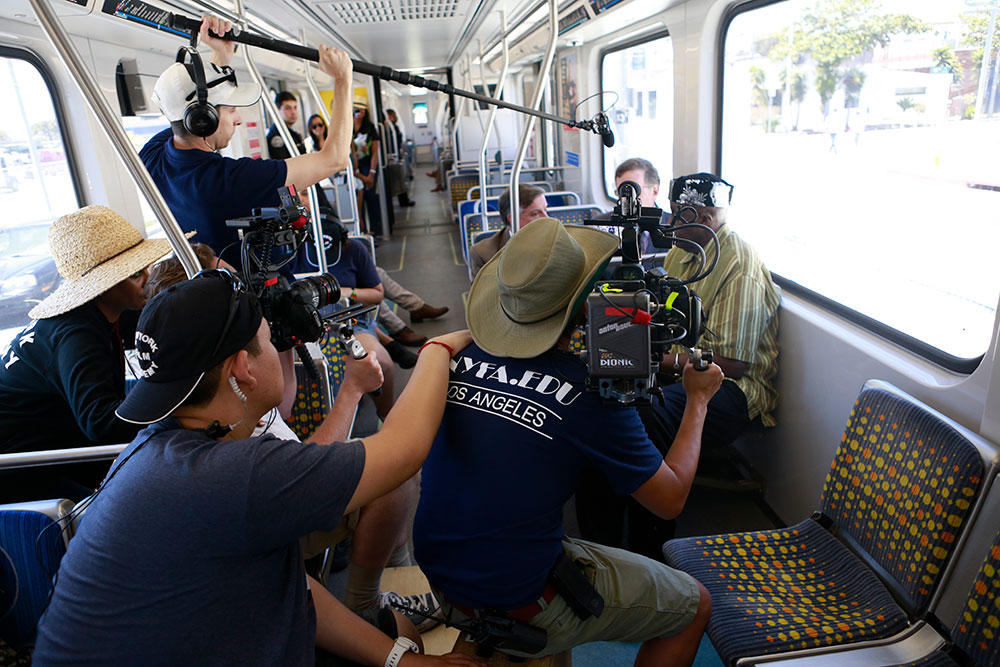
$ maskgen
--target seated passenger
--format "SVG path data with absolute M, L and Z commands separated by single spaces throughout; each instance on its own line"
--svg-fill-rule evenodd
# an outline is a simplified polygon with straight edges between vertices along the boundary
M 408 311 L 411 323 L 418 323 L 426 319 L 434 319 L 448 313 L 449 307 L 436 307 L 426 303 L 420 296 L 410 291 L 390 277 L 386 271 L 380 267 L 375 266 L 384 291 L 385 298 L 392 301 L 400 307 Z M 401 344 L 411 346 L 420 346 L 426 342 L 427 338 L 415 332 L 406 325 L 383 301 L 378 312 L 378 323 L 385 328 L 389 335 Z
M 140 231 L 116 213 L 103 206 L 89 206 L 55 220 L 49 228 L 49 247 L 62 280 L 60 287 L 28 313 L 34 321 L 16 336 L 0 356 L 0 453 L 123 443 L 130 441 L 139 428 L 116 418 L 114 412 L 125 397 L 124 346 L 133 347 L 134 319 L 120 328 L 119 320 L 128 310 L 140 311 L 146 302 L 141 292 L 147 278 L 147 266 L 171 251 L 167 240 L 144 240 Z M 107 462 L 6 471 L 0 472 L 0 502 L 66 497 L 77 500 L 89 495 L 108 469 Z
M 708 591 L 690 576 L 644 557 L 563 536 L 563 506 L 576 490 L 587 465 L 601 468 L 618 493 L 630 494 L 659 515 L 671 518 L 681 511 L 697 466 L 706 405 L 723 380 L 718 365 L 699 373 L 689 366 L 684 370 L 684 386 L 690 398 L 681 428 L 665 458 L 647 438 L 634 407 L 604 405 L 598 394 L 587 391 L 585 365 L 567 349 L 572 331 L 582 318 L 581 307 L 597 276 L 619 245 L 617 237 L 590 227 L 564 225 L 554 219 L 541 219 L 521 230 L 479 273 L 469 293 L 468 320 L 475 344 L 454 356 L 444 419 L 422 473 L 421 497 L 414 525 L 415 557 L 441 600 L 445 614 L 458 621 L 490 608 L 548 631 L 548 644 L 541 654 L 557 653 L 582 643 L 599 640 L 644 642 L 636 664 L 677 665 L 692 663 L 711 611 Z M 549 574 L 564 553 L 605 600 L 601 617 L 580 618 L 549 584 Z
M 778 399 L 773 382 L 777 369 L 778 342 L 777 335 L 780 292 L 755 250 L 726 224 L 733 187 L 713 174 L 699 173 L 673 179 L 670 191 L 670 207 L 674 214 L 686 206 L 696 214 L 696 222 L 711 228 L 718 236 L 721 248 L 718 264 L 707 277 L 689 286 L 701 297 L 706 317 L 706 331 L 700 345 L 713 350 L 715 361 L 726 373 L 726 381 L 708 405 L 702 446 L 709 451 L 732 443 L 754 419 L 758 419 L 767 428 L 776 425 L 772 414 Z M 594 483 L 576 498 L 582 533 L 590 539 L 619 546 L 626 504 L 629 508 L 627 547 L 640 553 L 659 556 L 661 544 L 672 536 L 672 526 L 667 526 L 627 499 L 614 499 L 611 488 Z M 660 360 L 662 396 L 640 409 L 646 429 L 661 451 L 666 452 L 680 427 L 687 403 L 679 378 L 688 358 L 686 350 L 677 345 Z M 684 279 L 695 276 L 700 266 L 699 257 L 688 244 L 679 244 L 670 250 L 663 265 L 668 275 Z M 706 250 L 710 263 L 715 254 L 711 235 L 701 228 L 677 231 L 677 236 L 693 241 Z
M 656 199 L 659 193 L 660 179 L 658 172 L 652 163 L 642 158 L 630 158 L 621 163 L 615 170 L 615 192 L 625 181 L 630 181 L 640 186 L 640 202 L 642 207 L 657 207 Z M 640 251 L 642 255 L 659 252 L 665 252 L 665 250 L 659 250 L 651 245 L 648 232 L 642 232 L 640 244 Z M 661 215 L 661 225 L 669 225 L 670 212 L 667 208 Z M 606 219 L 610 217 L 610 212 L 596 217 L 593 219 Z M 612 232 L 621 237 L 621 229 L 617 228 Z
M 498 203 L 500 216 L 505 226 L 495 234 L 472 245 L 469 250 L 469 259 L 473 275 L 476 275 L 486 262 L 494 256 L 507 242 L 511 238 L 510 193 L 509 188 L 500 195 Z M 519 223 L 522 227 L 535 220 L 547 216 L 547 204 L 543 190 L 535 186 L 521 184 L 518 191 L 520 212 Z
M 385 665 L 392 652 L 403 654 L 413 643 L 393 640 L 352 613 L 305 572 L 298 539 L 315 530 L 333 530 L 345 515 L 392 491 L 417 472 L 430 447 L 445 403 L 449 349 L 461 350 L 469 340 L 468 332 L 449 333 L 423 353 L 412 380 L 381 432 L 366 439 L 338 443 L 344 434 L 331 412 L 309 443 L 283 441 L 268 435 L 250 437 L 257 420 L 280 401 L 283 391 L 278 356 L 258 304 L 227 271 L 214 271 L 180 283 L 154 297 L 139 320 L 137 342 L 144 375 L 116 412 L 123 420 L 147 426 L 117 460 L 92 500 L 61 564 L 51 601 L 40 621 L 34 660 L 36 665 L 95 664 L 172 665 L 312 665 L 318 653 L 330 652 L 367 665 Z M 412 627 L 399 626 L 387 611 L 374 619 L 384 631 L 418 637 Z M 412 656 L 397 664 L 476 664 L 465 660 Z M 371 374 L 359 390 L 374 389 Z

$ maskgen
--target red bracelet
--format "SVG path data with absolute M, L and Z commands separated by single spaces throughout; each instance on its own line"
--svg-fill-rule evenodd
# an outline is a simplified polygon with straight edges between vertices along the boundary
M 454 349 L 450 346 L 443 342 L 435 340 L 431 340 L 421 346 L 418 350 L 418 354 L 422 352 L 424 349 L 430 345 L 439 345 L 447 349 L 449 353 L 449 355 L 453 357 L 455 353 Z

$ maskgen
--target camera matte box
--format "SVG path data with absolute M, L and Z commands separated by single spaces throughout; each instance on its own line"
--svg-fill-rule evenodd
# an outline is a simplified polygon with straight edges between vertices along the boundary
M 587 349 L 590 376 L 598 378 L 648 378 L 650 374 L 650 330 L 648 326 L 631 322 L 635 307 L 649 311 L 648 295 L 644 293 L 637 294 L 627 292 L 619 294 L 605 294 L 593 293 L 588 296 Z

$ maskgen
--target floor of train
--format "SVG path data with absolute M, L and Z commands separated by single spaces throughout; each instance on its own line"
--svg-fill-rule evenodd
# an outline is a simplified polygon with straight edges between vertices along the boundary
M 421 335 L 431 336 L 466 327 L 464 300 L 470 284 L 461 249 L 458 226 L 453 223 L 448 192 L 433 193 L 434 180 L 423 173 L 430 165 L 414 165 L 415 178 L 410 184 L 410 196 L 416 206 L 395 208 L 396 218 L 391 240 L 380 240 L 376 253 L 377 263 L 397 281 L 435 306 L 446 306 L 451 310 L 440 319 L 411 325 L 405 312 L 400 312 L 401 318 Z M 747 502 L 755 496 L 695 486 L 682 515 L 678 518 L 676 535 L 680 537 L 772 528 L 776 526 L 777 518 L 757 502 Z M 631 664 L 639 645 L 601 643 L 575 648 L 572 658 L 576 666 Z M 455 635 L 435 630 L 425 636 L 430 653 L 449 649 Z M 410 573 L 388 571 L 384 583 L 395 584 L 404 592 L 417 592 Z M 695 663 L 699 667 L 722 664 L 706 637 Z M 572 502 L 567 505 L 566 532 L 571 535 L 578 533 Z M 329 586 L 335 594 L 342 594 L 346 576 L 342 571 L 330 579 Z M 396 367 L 396 394 L 404 385 L 411 372 Z

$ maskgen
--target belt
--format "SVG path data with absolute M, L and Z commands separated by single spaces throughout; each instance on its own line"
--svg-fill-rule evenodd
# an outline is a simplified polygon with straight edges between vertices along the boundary
M 521 622 L 528 622 L 543 610 L 542 601 L 547 605 L 556 597 L 557 593 L 551 583 L 547 583 L 545 589 L 536 601 L 522 607 L 511 610 L 474 609 L 454 602 L 445 597 L 446 601 L 454 608 L 470 618 L 478 618 L 485 613 L 497 613 Z

